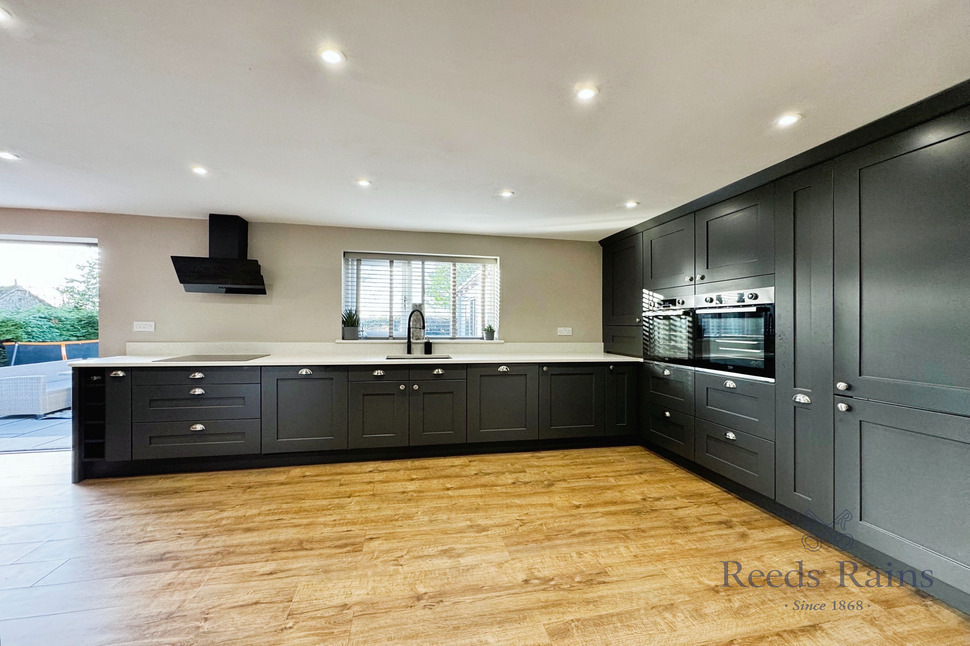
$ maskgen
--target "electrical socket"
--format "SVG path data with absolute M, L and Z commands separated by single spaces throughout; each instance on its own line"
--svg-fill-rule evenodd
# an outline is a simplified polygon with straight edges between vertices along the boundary
M 138 332 L 155 332 L 155 321 L 135 321 L 133 324 L 133 331 Z
M 558 327 L 557 335 L 562 336 L 569 336 L 573 334 L 571 327 Z

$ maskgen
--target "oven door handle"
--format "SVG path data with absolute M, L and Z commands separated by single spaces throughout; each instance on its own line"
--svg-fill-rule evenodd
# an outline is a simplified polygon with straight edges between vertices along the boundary
M 739 313 L 754 312 L 758 311 L 758 307 L 754 306 L 749 307 L 733 307 L 711 308 L 699 309 L 695 310 L 695 314 L 710 314 L 733 313 Z
M 672 310 L 656 311 L 644 312 L 642 316 L 646 317 L 674 316 L 680 316 L 684 314 L 690 310 L 681 309 L 679 310 Z

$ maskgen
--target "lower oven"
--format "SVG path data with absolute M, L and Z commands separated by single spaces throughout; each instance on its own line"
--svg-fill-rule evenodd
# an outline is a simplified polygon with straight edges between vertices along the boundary
M 660 361 L 690 365 L 694 355 L 694 325 L 692 288 L 677 288 L 666 291 L 662 294 L 644 291 L 643 329 L 643 359 Z
M 771 378 L 775 376 L 774 338 L 775 334 L 774 305 L 774 287 L 750 290 L 704 294 L 695 296 L 697 306 L 694 312 L 694 358 L 693 365 L 697 367 Z

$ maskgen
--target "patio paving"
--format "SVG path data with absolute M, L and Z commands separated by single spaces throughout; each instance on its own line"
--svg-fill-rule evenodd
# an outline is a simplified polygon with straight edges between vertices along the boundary
M 71 409 L 54 413 L 41 419 L 37 419 L 33 417 L 8 417 L 0 418 L 0 453 L 38 451 L 70 450 L 72 441 L 72 422 Z

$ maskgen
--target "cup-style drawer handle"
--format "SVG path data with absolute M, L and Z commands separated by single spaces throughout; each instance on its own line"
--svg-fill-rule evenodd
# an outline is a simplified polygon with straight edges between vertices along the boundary
M 442 375 L 444 374 L 444 370 L 440 368 L 436 368 L 438 369 L 434 369 L 432 372 L 433 375 Z
M 311 369 L 307 368 L 303 368 L 298 371 L 299 376 L 300 375 L 312 375 L 313 373 Z
M 810 397 L 804 394 L 799 393 L 793 396 L 793 401 L 800 404 L 812 404 Z
M 665 376 L 669 376 L 672 374 L 670 369 L 665 368 L 665 369 L 662 370 L 662 375 Z
M 735 433 L 728 431 L 724 433 L 724 437 L 728 440 L 735 441 L 737 438 L 735 434 Z
M 379 369 L 372 371 L 372 375 L 376 377 L 380 377 L 385 375 L 385 371 Z
M 190 380 L 191 379 L 204 379 L 205 377 L 204 373 L 200 372 L 194 372 L 189 375 Z
M 664 417 L 669 418 L 672 416 L 671 412 L 667 411 L 664 412 Z
M 190 426 L 189 430 L 195 432 L 205 431 L 206 430 L 204 425 L 200 424 L 194 424 Z
M 109 376 L 111 377 L 118 378 L 124 377 L 126 376 L 126 372 L 122 370 L 116 370 L 111 372 Z
M 500 372 L 509 372 L 510 368 L 505 365 L 501 365 L 503 366 L 499 366 L 497 370 Z
M 204 389 L 200 388 L 194 388 L 189 391 L 190 396 L 191 395 L 204 395 L 205 393 Z
M 732 380 L 725 380 L 723 384 L 724 387 L 730 389 L 736 389 L 737 387 L 737 383 Z

